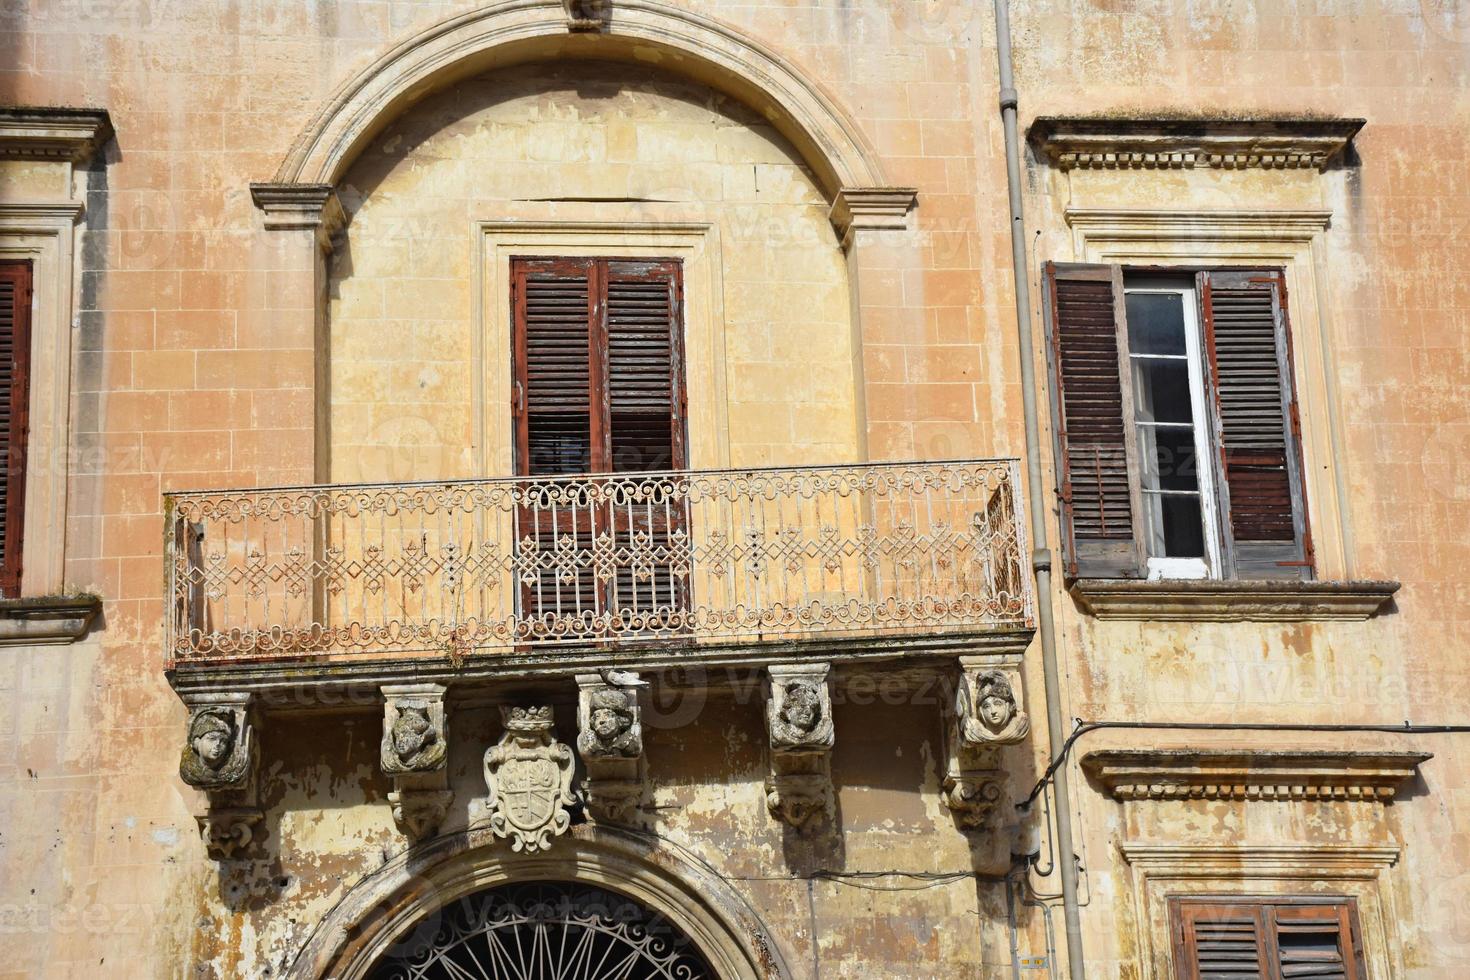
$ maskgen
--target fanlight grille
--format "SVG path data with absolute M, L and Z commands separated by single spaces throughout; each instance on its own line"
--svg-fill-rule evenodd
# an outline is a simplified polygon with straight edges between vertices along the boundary
M 606 890 L 570 883 L 543 882 L 498 887 L 455 901 L 424 921 L 375 966 L 368 980 L 716 980 L 716 976 L 686 937 L 663 916 L 628 898 Z

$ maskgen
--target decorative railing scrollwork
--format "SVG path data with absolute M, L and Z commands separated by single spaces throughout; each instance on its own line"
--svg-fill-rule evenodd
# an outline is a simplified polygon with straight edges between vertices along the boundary
M 440 653 L 458 657 L 556 644 L 759 641 L 816 635 L 998 630 L 1030 626 L 1032 606 L 1015 460 L 985 460 L 398 484 L 180 493 L 169 495 L 167 509 L 168 655 L 171 662 L 268 657 Z

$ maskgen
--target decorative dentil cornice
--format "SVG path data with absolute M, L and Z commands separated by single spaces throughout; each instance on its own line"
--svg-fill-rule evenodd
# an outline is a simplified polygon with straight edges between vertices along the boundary
M 1082 758 L 1082 767 L 1116 800 L 1189 800 L 1281 801 L 1286 800 L 1391 802 L 1401 786 L 1416 775 L 1417 766 L 1433 757 L 1428 753 L 1399 751 L 1323 750 L 1292 751 L 1258 750 L 1147 749 L 1143 750 L 1097 750 Z
M 1323 170 L 1341 155 L 1365 121 L 1361 119 L 1225 119 L 1046 117 L 1037 117 L 1027 132 L 1037 157 L 1062 170 L 1085 169 L 1300 169 Z
M 65 107 L 13 107 L 0 107 L 0 158 L 65 161 L 75 164 L 86 162 L 114 133 L 108 113 L 104 109 Z

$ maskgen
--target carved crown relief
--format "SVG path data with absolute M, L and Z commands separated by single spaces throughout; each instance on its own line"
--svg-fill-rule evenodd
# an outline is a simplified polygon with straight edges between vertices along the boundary
M 572 788 L 574 756 L 571 748 L 555 739 L 552 712 L 550 706 L 524 707 L 501 708 L 505 731 L 498 744 L 490 748 L 485 754 L 484 771 L 489 796 L 490 828 L 497 837 L 510 839 L 513 851 L 533 852 L 548 848 L 552 838 L 565 832 L 570 825 L 570 808 L 578 802 Z

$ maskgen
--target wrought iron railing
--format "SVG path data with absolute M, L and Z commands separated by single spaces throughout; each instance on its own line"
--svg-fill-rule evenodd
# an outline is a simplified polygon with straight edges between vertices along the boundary
M 1010 460 L 915 463 L 177 493 L 167 499 L 168 653 L 171 662 L 244 658 L 442 653 L 456 658 L 558 644 L 732 643 L 829 635 L 872 635 L 1024 629 L 1033 617 L 1016 461 Z

